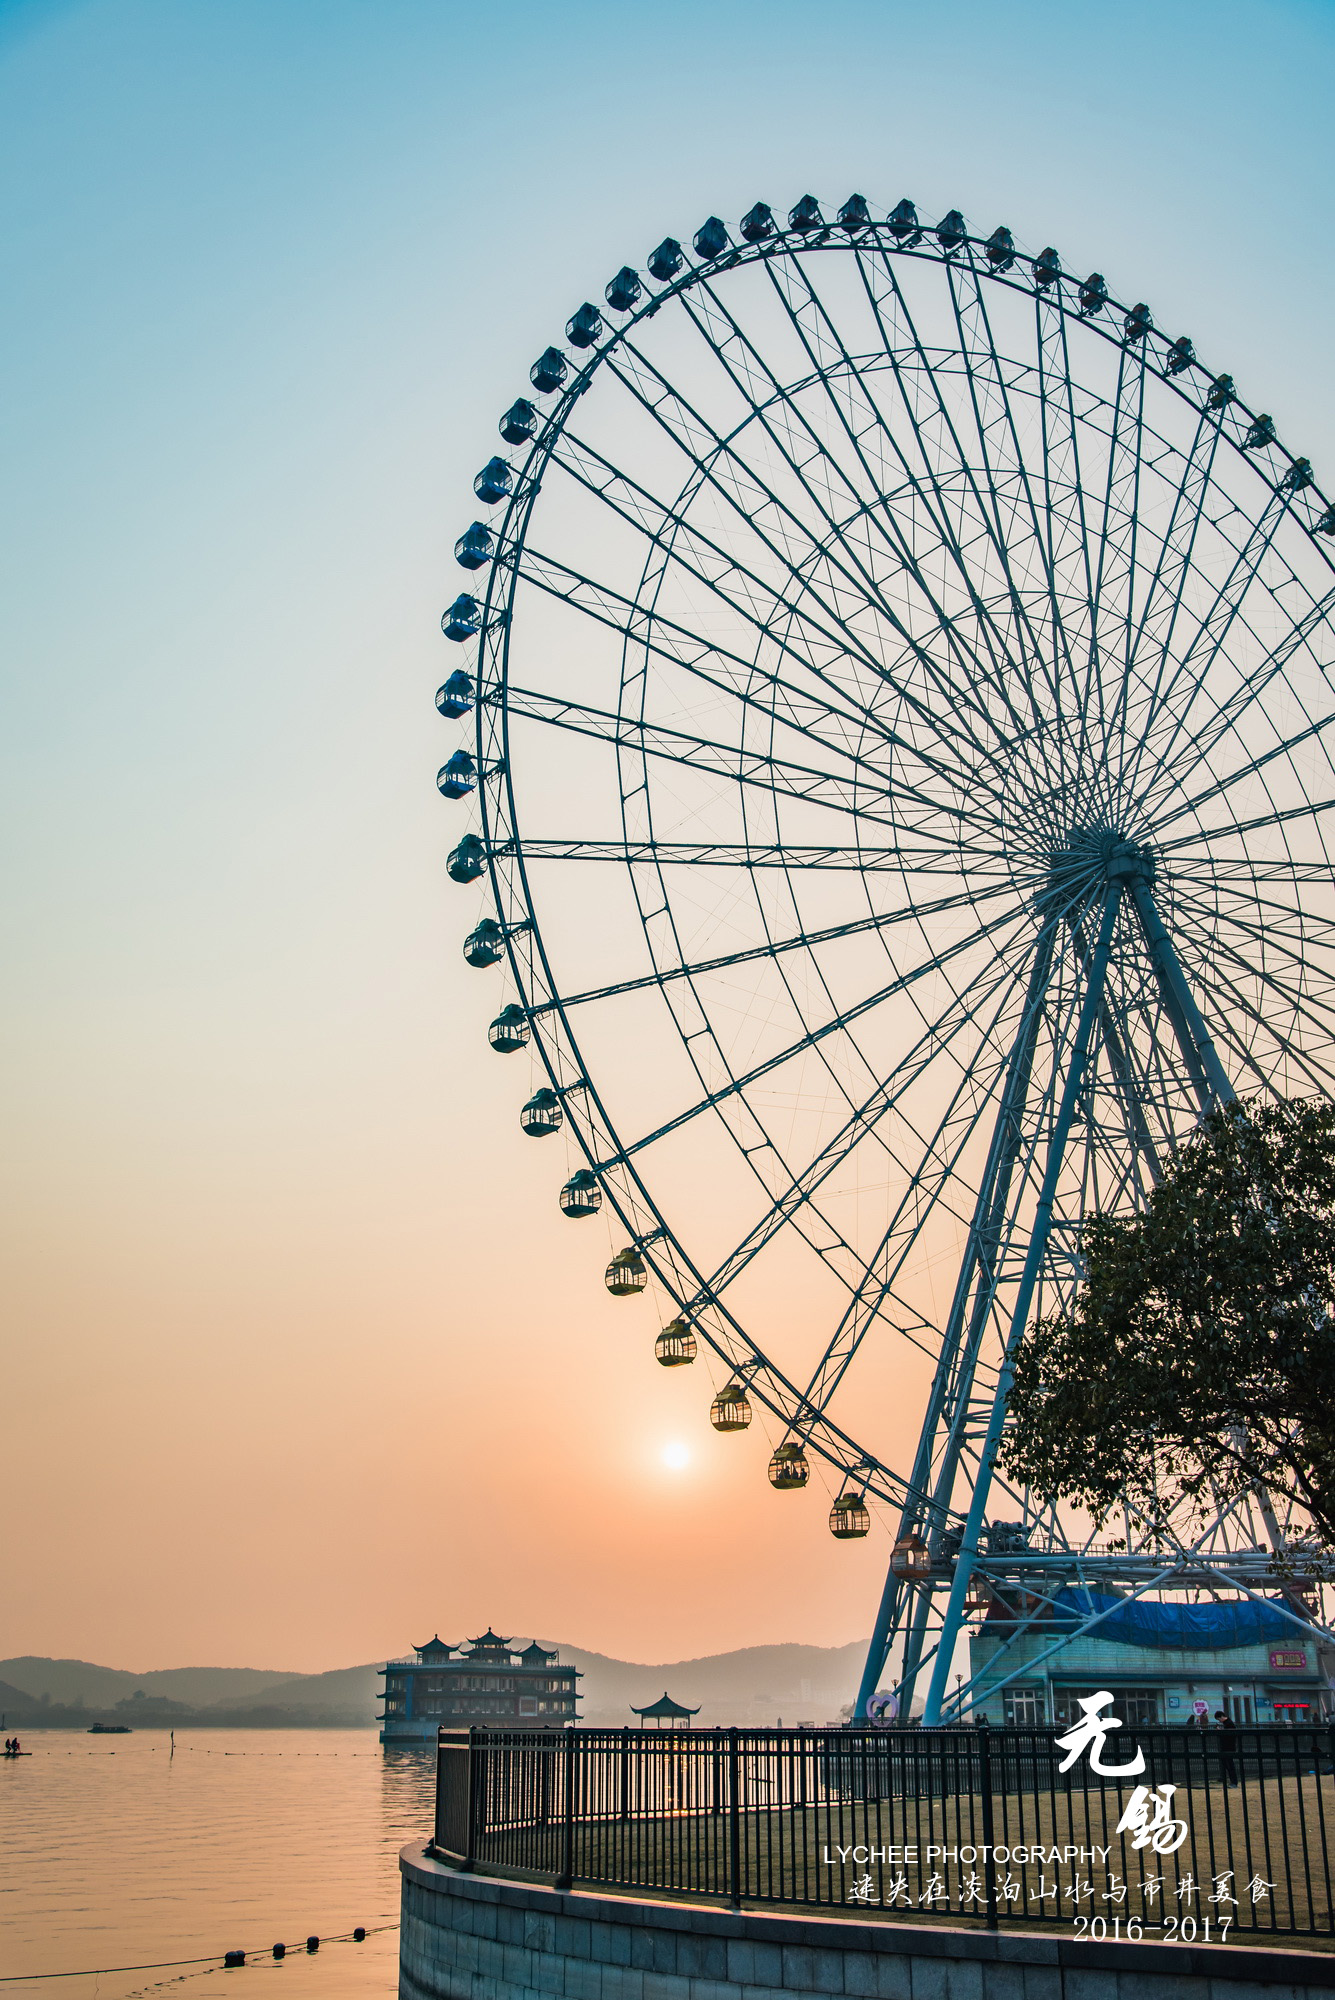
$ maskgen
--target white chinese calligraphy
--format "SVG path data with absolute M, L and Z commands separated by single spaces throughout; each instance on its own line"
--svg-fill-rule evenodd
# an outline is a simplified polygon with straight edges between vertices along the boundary
M 1172 1816 L 1171 1805 L 1177 1786 L 1167 1783 L 1155 1788 L 1140 1785 L 1135 1788 L 1116 1828 L 1117 1833 L 1132 1832 L 1132 1847 L 1138 1850 L 1150 1845 L 1155 1853 L 1165 1855 L 1175 1852 L 1187 1838 L 1189 1824 Z
M 1072 1767 L 1087 1748 L 1090 1752 L 1089 1768 L 1100 1776 L 1136 1776 L 1145 1769 L 1144 1751 L 1137 1746 L 1134 1758 L 1124 1765 L 1111 1765 L 1101 1761 L 1109 1732 L 1122 1727 L 1120 1719 L 1100 1713 L 1115 1699 L 1109 1690 L 1078 1698 L 1077 1706 L 1083 1711 L 1082 1718 L 1066 1734 L 1056 1737 L 1057 1744 L 1069 1752 L 1058 1769 L 1063 1773 Z

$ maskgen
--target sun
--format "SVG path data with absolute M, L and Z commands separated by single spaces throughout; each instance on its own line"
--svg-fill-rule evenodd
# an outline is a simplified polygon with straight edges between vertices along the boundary
M 661 1462 L 671 1471 L 682 1471 L 690 1464 L 691 1454 L 687 1446 L 679 1442 L 668 1442 L 661 1451 Z

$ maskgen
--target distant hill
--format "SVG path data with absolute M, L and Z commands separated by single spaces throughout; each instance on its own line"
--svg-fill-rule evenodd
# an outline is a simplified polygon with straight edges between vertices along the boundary
M 253 1699 L 282 1683 L 298 1678 L 289 1671 L 199 1667 L 151 1670 L 139 1673 L 105 1667 L 79 1660 L 22 1656 L 0 1661 L 0 1679 L 30 1695 L 63 1704 L 108 1707 L 142 1689 L 147 1696 L 159 1696 L 197 1706 L 226 1701 L 231 1703 Z
M 581 1720 L 598 1727 L 633 1723 L 630 1706 L 645 1707 L 665 1691 L 684 1704 L 700 1708 L 695 1727 L 773 1725 L 780 1717 L 786 1723 L 814 1722 L 818 1727 L 838 1719 L 840 1709 L 854 1699 L 867 1642 L 858 1640 L 842 1647 L 827 1648 L 791 1643 L 741 1649 L 723 1654 L 656 1664 L 628 1663 L 562 1643 L 561 1658 L 583 1670 Z
M 6 1681 L 0 1679 L 0 1711 L 11 1722 L 22 1715 L 27 1715 L 33 1704 L 32 1697 Z
M 320 1714 L 329 1720 L 358 1722 L 372 1720 L 376 1717 L 380 1689 L 379 1662 L 330 1671 L 323 1674 L 285 1680 L 278 1686 L 244 1700 L 228 1699 L 226 1707 L 239 1711 L 260 1706 L 291 1710 L 299 1709 Z
M 141 1721 L 144 1727 L 294 1726 L 374 1726 L 380 1682 L 377 1662 L 306 1677 L 256 1669 L 214 1668 L 159 1669 L 137 1674 L 80 1661 L 25 1656 L 0 1662 L 0 1707 L 13 1725 L 87 1727 L 93 1720 Z M 828 1723 L 854 1698 L 865 1642 L 831 1648 L 785 1643 L 666 1663 L 631 1663 L 551 1640 L 558 1645 L 563 1660 L 581 1669 L 581 1720 L 599 1727 L 632 1723 L 631 1706 L 646 1706 L 666 1690 L 685 1705 L 701 1708 L 696 1726 Z
M 336 1670 L 321 1676 L 300 1676 L 267 1670 L 223 1668 L 160 1669 L 137 1674 L 80 1661 L 25 1656 L 0 1663 L 0 1705 L 15 1723 L 81 1727 L 97 1720 L 128 1722 L 133 1726 L 370 1726 L 375 1720 L 377 1680 L 375 1665 Z

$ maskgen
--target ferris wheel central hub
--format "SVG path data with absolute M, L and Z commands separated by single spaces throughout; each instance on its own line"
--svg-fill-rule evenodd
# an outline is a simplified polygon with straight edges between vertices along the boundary
M 1104 873 L 1109 882 L 1121 882 L 1128 885 L 1137 880 L 1153 885 L 1156 874 L 1156 861 L 1152 850 L 1129 841 L 1118 840 L 1108 843 L 1103 856 Z
M 1156 878 L 1156 859 L 1151 849 L 1105 830 L 1073 834 L 1068 845 L 1050 854 L 1045 898 L 1059 895 L 1064 899 L 1102 883 L 1117 883 L 1128 888 L 1138 880 L 1152 887 Z

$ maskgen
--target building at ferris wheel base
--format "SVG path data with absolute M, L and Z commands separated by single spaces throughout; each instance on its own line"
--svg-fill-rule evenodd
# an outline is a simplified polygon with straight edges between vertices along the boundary
M 1106 1688 L 1115 1694 L 1115 1712 L 1126 1725 L 1186 1724 L 1221 1713 L 1238 1725 L 1315 1721 L 1335 1712 L 1334 1659 L 1315 1628 L 1298 1623 L 1288 1602 L 1276 1599 L 1191 1603 L 1121 1599 L 1085 1590 L 1060 1590 L 1045 1617 L 1033 1617 L 1035 1606 L 994 1597 L 981 1624 L 970 1635 L 970 1667 L 975 1680 L 974 1717 L 1001 1725 L 1063 1724 L 1079 1720 L 1078 1698 Z M 1073 1628 L 1092 1614 L 1103 1614 L 1098 1626 L 1075 1636 Z M 1027 1630 L 1014 1630 L 1026 1617 L 1034 1619 Z M 1061 1644 L 1063 1622 L 1074 1634 Z

